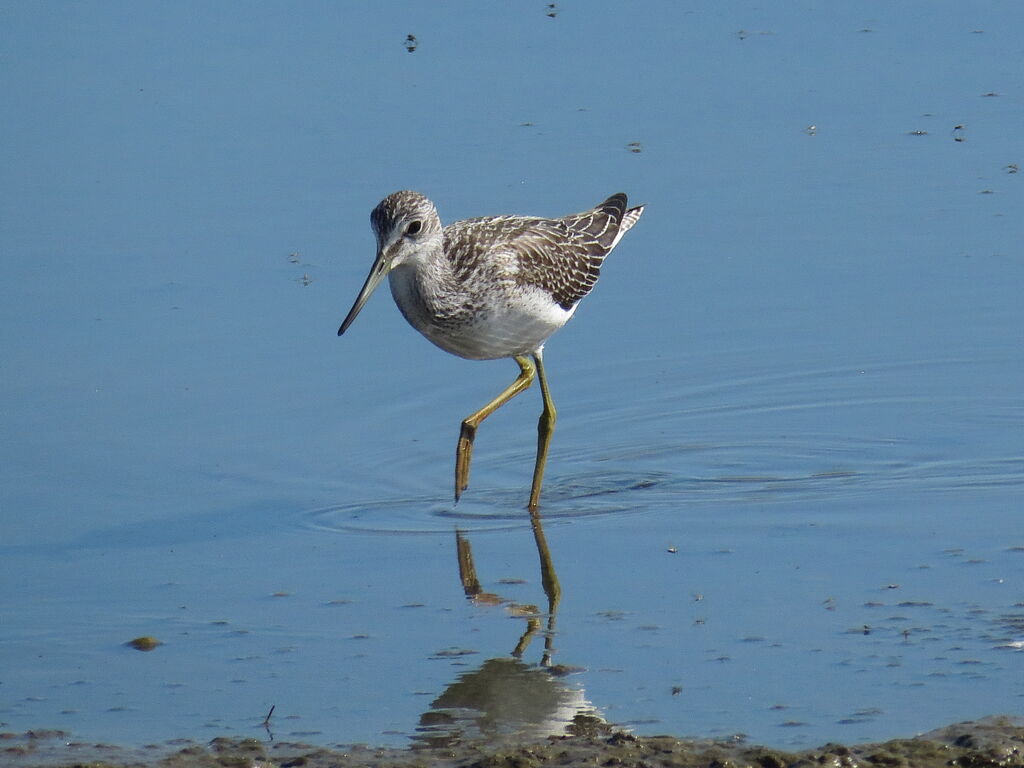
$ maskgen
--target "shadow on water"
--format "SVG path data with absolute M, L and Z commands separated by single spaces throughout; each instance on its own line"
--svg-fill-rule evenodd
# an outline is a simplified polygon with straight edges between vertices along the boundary
M 155 516 L 149 519 L 124 520 L 112 525 L 97 526 L 81 533 L 70 535 L 66 541 L 54 538 L 27 545 L 0 544 L 0 556 L 31 555 L 58 558 L 85 551 L 132 550 L 142 548 L 163 548 L 186 547 L 204 542 L 217 541 L 227 544 L 242 539 L 258 540 L 287 524 L 287 516 L 281 513 L 290 505 L 286 502 L 271 500 L 246 502 L 237 506 Z

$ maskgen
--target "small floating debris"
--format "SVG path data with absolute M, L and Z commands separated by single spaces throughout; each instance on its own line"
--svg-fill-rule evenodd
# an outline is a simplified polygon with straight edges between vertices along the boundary
M 928 135 L 928 131 L 919 129 L 917 130 L 912 130 L 908 132 L 908 135 L 915 136 L 923 136 Z
M 762 31 L 750 31 L 742 29 L 736 33 L 739 40 L 744 40 L 753 35 L 767 36 L 773 34 L 773 32 L 764 30 Z
M 812 136 L 816 135 L 817 127 L 814 123 L 805 127 L 804 131 L 807 135 Z
M 410 53 L 414 52 L 417 49 L 418 43 L 416 36 L 412 34 L 408 34 L 403 44 L 407 51 Z
M 469 649 L 459 648 L 449 648 L 436 651 L 431 658 L 454 658 L 477 654 L 478 651 Z
M 558 13 L 557 8 L 555 3 L 549 3 L 546 7 L 546 13 L 547 17 L 552 18 L 556 18 Z
M 641 153 L 643 150 L 642 146 L 640 142 L 635 141 L 627 144 L 626 146 L 628 150 L 632 153 Z
M 162 642 L 151 636 L 141 636 L 128 641 L 125 645 L 139 651 L 148 652 L 153 650 L 162 644 Z
M 671 554 L 676 554 L 678 551 L 677 547 L 673 546 L 669 546 L 666 551 Z

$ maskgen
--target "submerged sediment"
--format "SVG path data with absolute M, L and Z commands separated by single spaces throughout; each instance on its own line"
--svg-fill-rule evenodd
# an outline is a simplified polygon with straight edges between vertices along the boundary
M 62 731 L 32 731 L 22 734 L 0 734 L 0 764 L 19 768 L 87 766 L 94 768 L 126 768 L 136 766 L 163 768 L 427 768 L 540 768 L 544 766 L 614 766 L 620 768 L 722 768 L 749 766 L 760 768 L 789 768 L 878 766 L 920 768 L 939 766 L 968 766 L 972 768 L 1024 766 L 1024 717 L 997 716 L 955 724 L 910 738 L 848 746 L 832 743 L 813 749 L 794 752 L 747 744 L 742 740 L 698 740 L 661 736 L 636 736 L 603 724 L 571 735 L 531 742 L 498 744 L 454 740 L 446 744 L 403 749 L 351 745 L 324 747 L 300 743 L 218 738 L 204 744 L 183 740 L 136 749 L 76 742 Z

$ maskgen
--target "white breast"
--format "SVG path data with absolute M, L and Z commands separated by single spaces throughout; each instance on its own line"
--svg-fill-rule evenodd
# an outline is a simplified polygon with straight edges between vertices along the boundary
M 441 349 L 468 359 L 497 359 L 536 352 L 551 335 L 565 324 L 575 311 L 575 306 L 566 311 L 539 288 L 521 288 L 517 300 L 501 303 L 493 303 L 475 315 L 469 324 L 451 328 L 428 327 L 420 331 Z

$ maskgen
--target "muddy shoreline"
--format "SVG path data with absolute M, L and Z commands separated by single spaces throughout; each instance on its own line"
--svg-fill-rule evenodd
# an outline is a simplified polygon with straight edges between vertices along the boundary
M 0 734 L 0 765 L 18 768 L 88 766 L 92 768 L 140 766 L 167 768 L 353 768 L 357 766 L 369 768 L 533 768 L 543 766 L 617 766 L 621 768 L 724 768 L 746 766 L 769 768 L 824 766 L 901 766 L 928 768 L 935 766 L 966 766 L 973 768 L 1024 765 L 1024 717 L 993 716 L 951 725 L 909 738 L 854 745 L 830 744 L 814 749 L 791 752 L 734 741 L 694 740 L 663 736 L 638 737 L 602 723 L 578 723 L 574 734 L 537 741 L 498 744 L 464 741 L 405 749 L 353 745 L 325 747 L 301 743 L 219 738 L 202 743 L 185 739 L 139 748 L 77 742 L 66 732 L 50 730 Z

